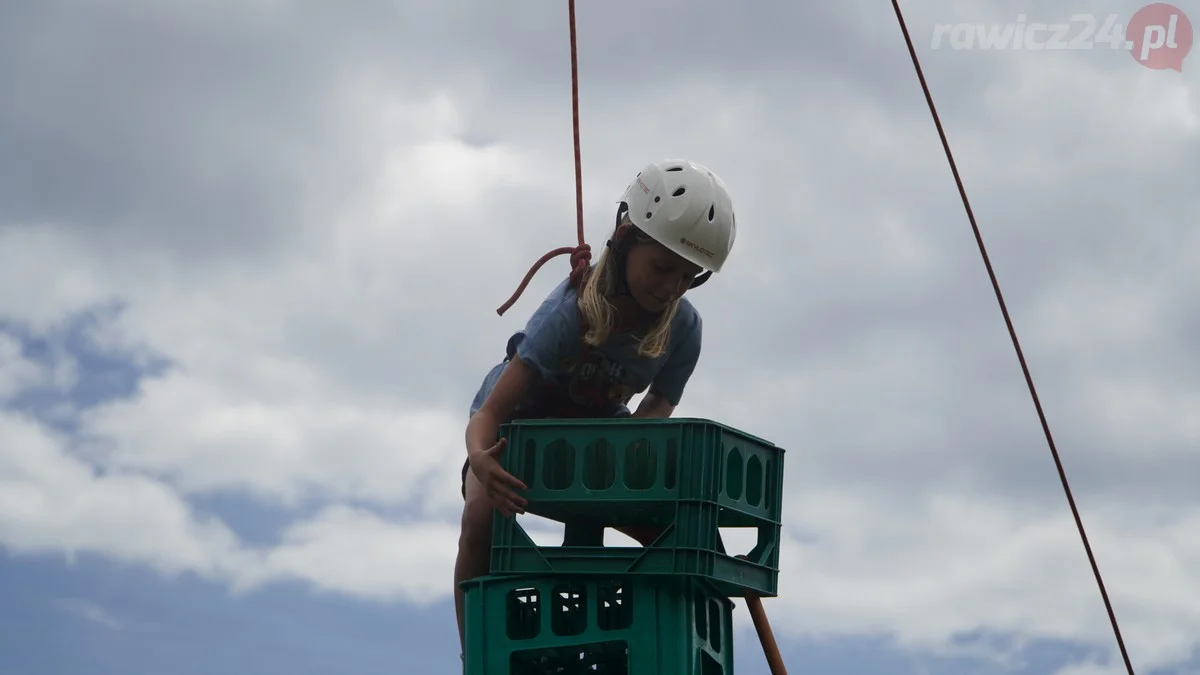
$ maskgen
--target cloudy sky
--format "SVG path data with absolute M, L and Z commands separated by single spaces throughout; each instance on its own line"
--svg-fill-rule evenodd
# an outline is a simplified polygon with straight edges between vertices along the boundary
M 0 2 L 0 674 L 457 673 L 459 651 L 451 602 L 465 415 L 479 382 L 540 300 L 569 270 L 565 257 L 550 262 L 505 317 L 494 314 L 540 254 L 575 241 L 567 3 L 363 2 L 38 2 Z M 583 178 L 588 242 L 603 243 L 617 197 L 645 161 L 686 155 L 725 177 L 739 212 L 739 242 L 725 271 L 691 297 L 705 319 L 704 355 L 677 414 L 717 419 L 788 448 L 780 596 L 764 603 L 793 673 L 1109 675 L 1125 669 L 974 238 L 889 2 L 759 3 L 745 13 L 729 2 L 610 2 L 579 4 Z M 1116 0 L 1061 5 L 935 0 L 903 5 L 1138 673 L 1200 673 L 1200 509 L 1195 498 L 1200 420 L 1200 331 L 1199 61 L 1184 59 L 1182 71 L 1144 68 L 1126 49 L 1036 50 L 931 49 L 936 24 L 1067 21 L 1077 11 L 1127 21 L 1139 5 Z M 767 673 L 748 615 L 737 607 L 739 674 Z

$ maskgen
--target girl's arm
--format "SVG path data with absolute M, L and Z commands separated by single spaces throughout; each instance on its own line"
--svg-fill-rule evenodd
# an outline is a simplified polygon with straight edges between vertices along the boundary
M 479 410 L 470 418 L 466 430 L 466 444 L 469 456 L 488 450 L 496 443 L 500 423 L 510 415 L 525 392 L 534 379 L 534 372 L 517 356 L 510 360 L 487 398 Z

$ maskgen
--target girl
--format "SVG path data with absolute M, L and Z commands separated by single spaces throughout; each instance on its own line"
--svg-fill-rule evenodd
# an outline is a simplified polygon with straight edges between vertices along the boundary
M 615 230 L 602 255 L 579 283 L 566 279 L 544 301 L 521 331 L 509 338 L 506 358 L 488 373 L 474 399 L 466 431 L 467 459 L 462 470 L 464 506 L 454 581 L 461 644 L 463 637 L 461 582 L 489 573 L 493 508 L 510 517 L 524 512 L 526 501 L 516 492 L 527 487 L 500 466 L 504 441 L 496 442 L 500 424 L 520 418 L 631 416 L 627 404 L 633 395 L 650 388 L 633 417 L 669 417 L 678 404 L 701 351 L 701 317 L 683 294 L 721 269 L 735 241 L 736 225 L 731 201 L 723 181 L 702 165 L 682 160 L 653 162 L 644 168 L 627 188 L 618 206 Z M 623 527 L 622 531 L 647 546 L 656 534 Z

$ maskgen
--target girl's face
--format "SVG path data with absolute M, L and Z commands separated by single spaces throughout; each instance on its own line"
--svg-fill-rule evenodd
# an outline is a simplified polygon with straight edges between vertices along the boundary
M 698 266 L 686 260 L 655 241 L 636 243 L 628 253 L 626 265 L 626 281 L 632 297 L 644 311 L 654 313 L 661 312 L 686 292 L 702 269 Z

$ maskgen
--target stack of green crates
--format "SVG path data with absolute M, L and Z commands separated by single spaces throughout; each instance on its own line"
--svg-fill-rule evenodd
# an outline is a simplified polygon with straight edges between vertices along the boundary
M 536 546 L 516 520 L 495 514 L 490 575 L 464 583 L 466 675 L 515 675 L 588 673 L 592 675 L 733 675 L 731 598 L 753 594 L 767 598 L 777 594 L 784 449 L 710 419 L 620 419 L 606 420 L 523 420 L 502 426 L 501 436 L 509 439 L 502 465 L 526 484 L 527 512 L 566 524 L 563 546 Z M 655 526 L 664 530 L 651 546 L 604 547 L 604 527 Z M 745 556 L 727 555 L 717 528 L 756 528 L 758 544 Z

